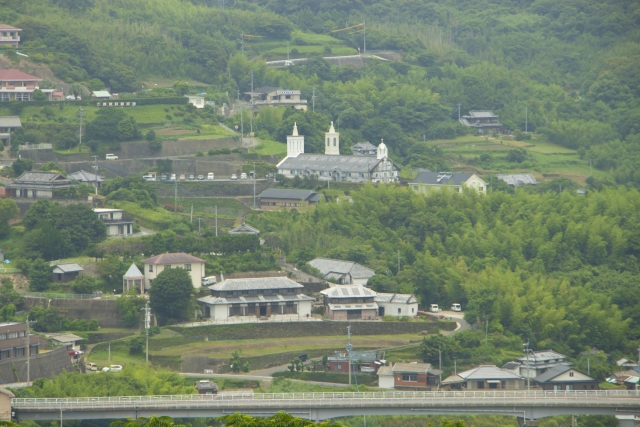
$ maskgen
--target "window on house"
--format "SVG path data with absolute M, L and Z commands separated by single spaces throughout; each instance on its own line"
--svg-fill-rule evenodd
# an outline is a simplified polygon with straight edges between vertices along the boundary
M 4 334 L 0 334 L 0 340 L 5 340 L 7 339 L 7 335 L 6 333 Z
M 165 265 L 164 268 L 167 269 L 171 269 L 171 265 Z
M 19 348 L 15 348 L 14 351 L 15 357 L 21 357 L 25 356 L 25 348 L 23 347 Z
M 25 337 L 26 335 L 26 331 L 19 331 L 19 337 Z
M 1 351 L 0 352 L 0 360 L 3 360 L 11 358 L 11 351 L 9 350 L 3 350 Z
M 477 389 L 484 389 L 484 381 L 477 381 Z
M 335 366 L 334 364 L 335 370 L 342 370 L 342 365 L 340 364 L 336 364 Z
M 153 265 L 150 264 L 149 266 L 149 270 L 147 271 L 152 272 L 153 272 Z
M 479 191 L 483 191 L 483 187 L 479 187 Z
M 190 264 L 185 264 L 184 267 L 185 270 L 190 271 L 192 270 L 192 265 Z
M 398 314 L 401 314 L 401 308 L 398 308 Z
M 402 377 L 402 381 L 409 382 L 417 382 L 417 375 L 413 374 L 403 374 Z
M 8 338 L 11 339 L 16 338 L 18 337 L 18 333 L 16 332 L 12 332 L 8 334 Z
M 574 377 L 574 372 L 569 372 L 569 377 Z

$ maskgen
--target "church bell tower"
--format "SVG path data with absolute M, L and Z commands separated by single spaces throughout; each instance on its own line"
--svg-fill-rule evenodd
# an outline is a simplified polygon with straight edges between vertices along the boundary
M 339 144 L 339 133 L 335 131 L 334 126 L 332 120 L 329 132 L 325 132 L 325 155 L 340 155 Z
M 292 134 L 287 136 L 287 157 L 296 157 L 300 154 L 304 154 L 304 136 L 298 134 L 297 123 L 294 123 Z

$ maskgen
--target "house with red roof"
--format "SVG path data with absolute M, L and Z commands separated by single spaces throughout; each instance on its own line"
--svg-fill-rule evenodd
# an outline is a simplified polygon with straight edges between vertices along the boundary
M 10 46 L 17 49 L 20 42 L 20 33 L 22 30 L 6 24 L 0 24 L 0 47 Z
M 165 253 L 148 258 L 141 261 L 144 265 L 144 289 L 147 290 L 151 288 L 153 281 L 160 273 L 166 269 L 182 268 L 188 271 L 192 279 L 193 286 L 197 289 L 202 286 L 202 280 L 205 276 L 205 260 L 186 253 Z
M 52 101 L 55 89 L 40 89 L 39 85 L 42 79 L 32 75 L 28 74 L 16 69 L 0 70 L 0 101 L 28 101 L 32 100 L 33 92 L 39 88 L 46 96 L 48 101 Z

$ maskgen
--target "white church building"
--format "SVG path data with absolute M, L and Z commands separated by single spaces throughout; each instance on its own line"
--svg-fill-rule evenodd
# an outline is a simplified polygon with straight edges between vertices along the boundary
M 325 181 L 360 182 L 388 183 L 397 182 L 399 178 L 399 170 L 392 160 L 388 158 L 388 149 L 382 141 L 377 148 L 375 156 L 362 155 L 354 156 L 340 155 L 340 148 L 339 133 L 335 131 L 332 121 L 329 131 L 325 133 L 325 154 L 304 153 L 304 136 L 298 134 L 297 124 L 294 124 L 292 135 L 287 136 L 287 155 L 277 166 L 278 173 L 288 178 L 307 177 Z

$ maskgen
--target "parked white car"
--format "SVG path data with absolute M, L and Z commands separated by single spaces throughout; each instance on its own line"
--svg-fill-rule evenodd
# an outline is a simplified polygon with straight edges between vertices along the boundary
M 102 370 L 102 372 L 109 372 L 110 370 L 110 368 L 108 367 L 103 367 Z
M 453 303 L 451 306 L 451 311 L 458 312 L 462 312 L 461 305 L 457 303 Z
M 207 178 L 207 180 L 214 180 L 214 173 L 208 173 Z
M 232 174 L 231 176 L 231 180 L 237 180 L 237 176 L 236 174 Z
M 247 179 L 247 174 L 245 173 L 241 173 L 241 175 L 240 179 L 245 180 Z
M 105 159 L 108 160 L 118 160 L 118 156 L 114 154 L 106 154 L 106 155 Z
M 429 311 L 432 312 L 436 312 L 434 313 L 440 312 L 440 310 L 438 304 L 431 304 L 430 307 Z
M 111 365 L 110 367 L 110 371 L 113 372 L 119 372 L 123 370 L 123 367 L 120 365 Z

